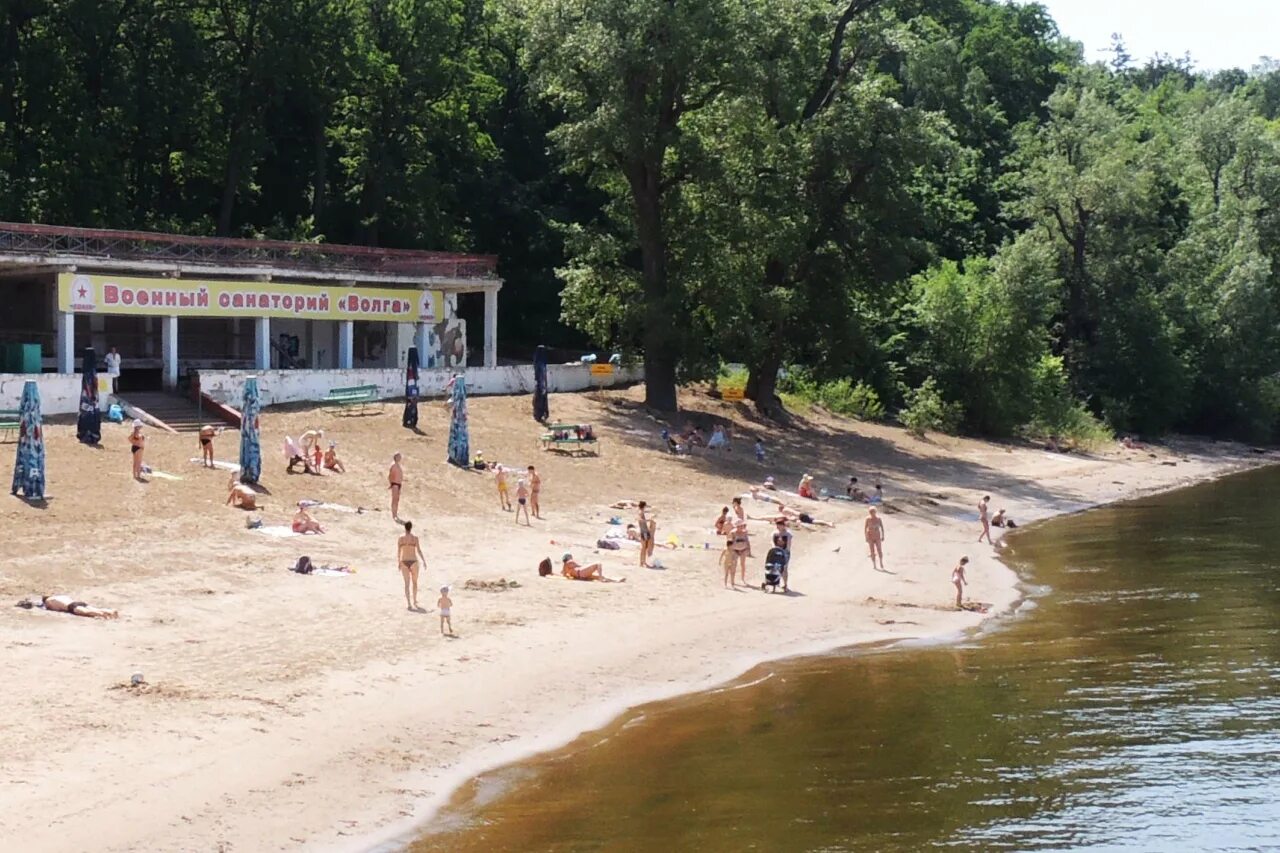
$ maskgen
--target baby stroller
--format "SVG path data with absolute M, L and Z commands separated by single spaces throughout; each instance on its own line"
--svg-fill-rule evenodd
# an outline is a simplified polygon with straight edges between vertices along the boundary
M 783 574 L 787 567 L 789 560 L 789 554 L 787 550 L 779 547 L 775 547 L 770 549 L 766 557 L 764 566 L 765 578 L 761 586 L 762 591 L 771 586 L 771 592 L 776 592 L 778 587 L 782 582 Z

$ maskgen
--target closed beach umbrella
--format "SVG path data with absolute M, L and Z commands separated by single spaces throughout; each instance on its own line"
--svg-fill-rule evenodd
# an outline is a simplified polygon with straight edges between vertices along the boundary
M 539 345 L 534 352 L 534 370 L 535 386 L 533 404 L 533 412 L 535 419 L 540 422 L 545 422 L 549 417 L 548 391 L 547 384 L 547 353 L 545 345 Z
M 406 379 L 405 405 L 402 422 L 403 426 L 407 428 L 416 428 L 418 422 L 419 370 L 419 357 L 417 347 L 410 347 L 408 353 Z
M 468 467 L 470 462 L 465 380 L 461 375 L 455 375 L 450 383 L 451 389 L 450 407 L 452 412 L 448 446 L 448 462 L 462 467 Z
M 256 377 L 250 377 L 245 380 L 242 414 L 240 456 L 240 482 L 247 484 L 257 484 L 261 473 L 261 454 L 259 430 L 259 420 L 260 408 L 258 384 Z
M 20 489 L 28 500 L 43 500 L 45 484 L 45 453 L 43 438 L 40 396 L 36 382 L 27 380 L 24 385 L 19 412 L 19 435 L 12 489 L 12 494 L 17 495 Z
M 77 428 L 78 441 L 90 445 L 100 444 L 101 434 L 101 417 L 98 398 L 96 354 L 93 348 L 89 347 L 83 351 L 83 362 L 82 383 Z

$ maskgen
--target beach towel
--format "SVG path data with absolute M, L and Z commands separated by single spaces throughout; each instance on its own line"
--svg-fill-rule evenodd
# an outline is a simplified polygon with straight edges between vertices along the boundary
M 533 398 L 533 417 L 539 422 L 546 422 L 549 417 L 548 388 L 547 375 L 547 351 L 545 345 L 538 345 L 535 350 L 533 362 L 535 382 L 535 388 Z
M 286 538 L 303 535 L 294 532 L 290 526 L 282 525 L 264 525 L 251 529 L 255 532 L 275 538 Z
M 232 472 L 236 472 L 240 470 L 239 464 L 223 461 L 215 460 L 212 465 L 216 469 Z M 193 464 L 203 465 L 204 461 L 200 458 L 190 458 L 189 462 Z
M 19 408 L 19 432 L 11 494 L 17 495 L 20 489 L 25 498 L 32 500 L 44 499 L 45 475 L 45 455 L 40 398 L 38 387 L 35 381 L 25 381 Z
M 406 380 L 405 405 L 402 420 L 403 427 L 412 429 L 417 427 L 419 415 L 418 410 L 419 384 L 419 355 L 417 347 L 410 347 L 408 351 L 406 373 Z
M 248 377 L 245 381 L 242 410 L 241 436 L 239 466 L 240 470 L 240 482 L 247 484 L 257 484 L 261 475 L 261 453 L 259 433 L 260 423 L 260 405 L 258 384 L 256 377 Z
M 470 464 L 469 433 L 465 379 L 462 375 L 455 375 L 451 381 L 452 391 L 450 406 L 452 411 L 448 447 L 448 462 L 466 469 Z
M 299 505 L 308 508 L 323 509 L 352 514 L 363 514 L 364 508 L 358 508 L 334 503 L 305 499 L 299 502 Z
M 91 346 L 83 350 L 83 367 L 77 429 L 77 437 L 80 442 L 90 445 L 100 444 L 101 434 L 101 417 L 98 397 L 96 359 L 95 352 Z

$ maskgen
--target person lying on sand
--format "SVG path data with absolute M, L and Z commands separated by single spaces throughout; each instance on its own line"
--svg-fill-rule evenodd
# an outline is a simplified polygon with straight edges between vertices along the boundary
M 604 575 L 601 562 L 585 566 L 575 561 L 570 553 L 565 553 L 562 558 L 562 572 L 563 576 L 570 579 L 587 581 L 592 580 L 599 580 L 605 582 L 625 582 L 626 578 L 613 579 Z
M 255 510 L 259 508 L 256 502 L 257 495 L 255 491 L 247 485 L 238 482 L 233 474 L 229 482 L 229 493 L 226 504 L 246 510 Z
M 767 516 L 749 516 L 753 520 L 775 522 L 782 520 L 807 525 L 834 528 L 836 524 L 824 520 L 818 519 L 807 512 L 780 505 L 778 514 Z
M 18 602 L 17 606 L 27 609 L 42 607 L 48 611 L 68 613 L 72 615 L 90 618 L 117 619 L 119 615 L 118 610 L 93 607 L 82 601 L 75 600 L 73 596 L 65 594 L 57 594 L 50 596 L 42 596 L 39 605 L 29 599 Z
M 322 534 L 326 532 L 319 523 L 308 513 L 303 505 L 299 504 L 297 512 L 292 521 L 292 529 L 294 533 L 303 534 L 311 533 Z
M 641 502 L 637 500 L 629 499 L 622 499 L 611 504 L 610 507 L 614 509 L 633 509 L 638 508 Z
M 747 497 L 757 501 L 774 504 L 783 507 L 784 503 L 780 498 L 764 493 L 764 488 L 775 488 L 771 486 L 762 487 L 760 486 L 751 486 L 747 494 L 739 497 L 739 499 Z

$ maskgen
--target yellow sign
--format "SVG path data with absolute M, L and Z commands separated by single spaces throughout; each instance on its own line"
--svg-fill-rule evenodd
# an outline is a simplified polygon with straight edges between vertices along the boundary
M 741 401 L 745 399 L 745 389 L 741 387 L 733 387 L 721 389 L 721 398 L 725 401 Z
M 102 314 L 195 317 L 290 317 L 313 320 L 353 320 L 386 322 L 433 323 L 444 320 L 443 295 L 437 291 L 285 284 L 264 282 L 120 277 L 107 275 L 62 273 L 58 275 L 59 304 L 61 311 L 83 314 Z
M 601 376 L 612 375 L 614 372 L 613 364 L 605 363 L 603 364 L 594 364 L 590 365 L 590 373 L 594 376 Z

